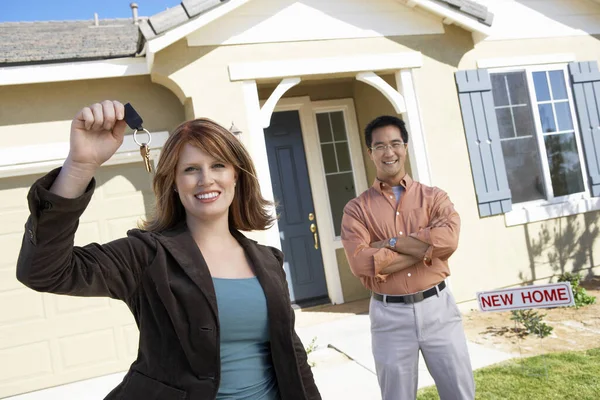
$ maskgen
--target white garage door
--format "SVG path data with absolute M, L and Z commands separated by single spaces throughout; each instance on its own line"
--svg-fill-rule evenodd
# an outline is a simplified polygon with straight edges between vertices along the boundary
M 40 175 L 0 179 L 0 398 L 7 396 L 116 372 L 126 370 L 134 359 L 137 352 L 138 333 L 132 315 L 123 303 L 105 298 L 81 298 L 38 293 L 23 286 L 15 279 L 15 268 L 26 219 L 28 215 L 26 195 L 30 186 Z M 97 188 L 91 203 L 82 217 L 75 241 L 77 245 L 83 245 L 93 241 L 101 243 L 125 236 L 127 230 L 135 227 L 140 218 L 144 216 L 152 203 L 151 180 L 140 162 L 104 167 L 97 174 Z

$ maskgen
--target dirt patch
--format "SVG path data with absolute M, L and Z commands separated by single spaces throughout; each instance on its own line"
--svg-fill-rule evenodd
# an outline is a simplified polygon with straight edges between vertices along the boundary
M 593 281 L 583 285 L 586 289 L 588 294 L 596 297 L 596 304 L 579 308 L 569 307 L 536 310 L 545 315 L 543 321 L 554 328 L 550 336 L 543 339 L 536 335 L 524 335 L 519 330 L 519 325 L 510 319 L 511 312 L 492 312 L 484 313 L 474 310 L 463 315 L 463 321 L 466 334 L 470 341 L 502 351 L 529 356 L 553 352 L 574 351 L 600 347 L 600 281 Z

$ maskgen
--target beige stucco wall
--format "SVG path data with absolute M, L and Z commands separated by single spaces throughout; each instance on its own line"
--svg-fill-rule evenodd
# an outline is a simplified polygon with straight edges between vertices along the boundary
M 151 82 L 148 76 L 115 78 L 23 85 L 0 86 L 0 148 L 58 142 L 65 142 L 69 140 L 70 121 L 82 107 L 107 99 L 119 100 L 123 103 L 130 102 L 144 119 L 144 126 L 151 131 L 170 131 L 184 120 L 184 108 L 173 93 L 162 86 Z

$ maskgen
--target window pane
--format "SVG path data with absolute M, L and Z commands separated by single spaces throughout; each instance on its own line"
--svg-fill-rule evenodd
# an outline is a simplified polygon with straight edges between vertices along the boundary
M 344 206 L 352 199 L 356 196 L 354 185 L 353 175 L 350 171 L 349 173 L 339 174 L 327 176 L 327 183 L 330 203 L 333 220 L 335 235 L 340 236 L 341 223 Z
M 333 144 L 322 144 L 321 147 L 324 165 L 325 173 L 334 173 L 338 172 L 335 153 Z
M 552 89 L 553 99 L 556 100 L 563 99 L 567 99 L 566 85 L 564 79 L 564 73 L 561 69 L 557 71 L 549 71 L 549 75 Z
M 513 125 L 513 122 L 511 114 L 511 109 L 507 107 L 508 108 L 504 108 L 496 109 L 496 114 L 498 123 L 500 138 L 511 138 L 515 136 Z
M 341 172 L 348 171 L 352 171 L 352 169 L 349 152 L 348 143 L 346 142 L 340 142 L 335 144 L 336 148 L 338 163 L 340 173 Z
M 546 72 L 533 72 L 533 77 L 536 94 L 537 101 L 547 101 L 551 100 L 547 81 Z
M 549 135 L 544 138 L 546 146 L 547 155 L 550 171 L 554 196 L 557 197 L 584 191 L 580 161 L 575 139 L 574 133 L 565 133 L 563 134 Z
M 345 125 L 343 111 L 338 111 L 340 112 L 335 112 L 329 113 L 330 115 L 333 131 L 334 141 L 343 141 L 347 140 L 346 130 Z
M 509 186 L 511 190 L 513 203 L 518 203 L 546 198 L 544 188 L 544 179 L 540 164 L 539 154 L 535 137 L 524 137 L 511 140 L 505 140 L 501 142 L 508 180 Z
M 517 132 L 517 136 L 528 136 L 535 135 L 535 127 L 532 113 L 530 105 L 525 106 L 515 107 L 512 109 Z
M 571 113 L 568 102 L 562 102 L 558 103 L 555 103 L 555 108 L 558 125 L 560 131 L 573 130 L 573 124 L 571 116 Z
M 540 120 L 542 127 L 543 133 L 556 132 L 556 125 L 555 125 L 553 109 L 551 104 L 541 104 L 539 106 Z
M 491 74 L 492 90 L 493 96 L 495 107 L 509 105 L 507 86 L 505 80 L 505 74 Z
M 318 113 L 317 116 L 317 122 L 319 134 L 320 141 L 321 143 L 328 142 L 333 142 L 332 136 L 331 127 L 329 119 L 329 113 Z
M 526 76 L 524 70 L 519 72 L 515 72 L 507 73 L 506 77 L 509 89 L 510 97 L 510 105 L 526 104 L 530 103 L 527 84 L 526 80 Z

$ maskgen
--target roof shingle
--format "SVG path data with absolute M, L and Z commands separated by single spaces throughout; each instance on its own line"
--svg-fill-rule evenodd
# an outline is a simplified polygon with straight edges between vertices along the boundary
M 0 23 L 0 65 L 14 65 L 82 60 L 105 59 L 132 56 L 136 54 L 139 33 L 138 26 L 134 24 L 131 19 L 112 19 L 108 20 L 100 20 L 96 27 L 93 20 L 83 21 L 64 21 L 20 22 Z

